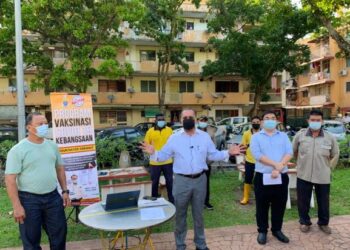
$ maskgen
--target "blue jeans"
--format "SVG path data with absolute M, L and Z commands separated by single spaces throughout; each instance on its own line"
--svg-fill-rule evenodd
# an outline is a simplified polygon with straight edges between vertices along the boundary
M 19 224 L 19 228 L 24 250 L 40 250 L 41 231 L 42 227 L 46 232 L 48 236 L 51 250 L 62 250 L 66 249 L 66 241 L 67 227 L 65 214 L 64 210 L 63 201 L 56 189 L 52 192 L 41 195 L 24 192 L 19 191 L 19 199 L 25 211 L 26 216 L 23 224 Z

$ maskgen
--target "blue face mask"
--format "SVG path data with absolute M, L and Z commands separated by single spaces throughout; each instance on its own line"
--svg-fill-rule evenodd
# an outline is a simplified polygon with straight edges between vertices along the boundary
M 267 129 L 271 130 L 276 128 L 277 122 L 276 120 L 264 120 L 263 125 L 264 128 Z
M 198 125 L 199 128 L 206 128 L 208 125 L 208 123 L 206 122 L 199 122 Z
M 165 127 L 166 123 L 165 121 L 157 121 L 157 125 L 160 129 L 161 128 Z
M 41 137 L 39 138 L 44 138 L 48 133 L 48 126 L 47 124 L 43 124 L 43 125 L 36 127 L 36 132 L 37 130 L 36 136 Z
M 314 131 L 320 130 L 320 129 L 322 125 L 322 123 L 320 122 L 309 122 L 309 128 L 312 130 L 316 130 Z

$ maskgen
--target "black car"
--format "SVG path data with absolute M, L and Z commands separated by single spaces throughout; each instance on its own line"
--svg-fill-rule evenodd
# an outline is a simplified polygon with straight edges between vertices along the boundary
M 116 128 L 107 128 L 102 130 L 97 133 L 97 138 L 100 139 L 106 138 L 108 137 L 111 139 L 123 139 L 127 142 L 131 142 L 138 138 L 142 138 L 143 136 L 136 128 L 132 127 L 118 127 Z
M 141 122 L 143 123 L 139 123 L 133 127 L 138 130 L 141 134 L 145 135 L 148 130 L 149 129 L 154 126 L 154 123 L 152 122 Z
M 142 164 L 146 164 L 148 163 L 148 159 L 147 157 L 142 151 L 139 147 L 139 142 L 143 140 L 143 136 L 138 130 L 133 127 L 119 127 L 115 128 L 110 128 L 104 129 L 97 133 L 96 139 L 108 139 L 115 140 L 122 139 L 126 141 L 127 143 L 127 149 L 130 155 L 132 161 L 141 161 Z
M 17 127 L 6 125 L 1 125 L 0 128 L 0 142 L 7 140 L 9 140 L 16 141 L 17 143 L 18 137 L 18 131 Z

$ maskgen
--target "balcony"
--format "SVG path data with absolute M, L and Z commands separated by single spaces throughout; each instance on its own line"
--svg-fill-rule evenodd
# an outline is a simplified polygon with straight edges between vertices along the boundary
M 166 104 L 191 105 L 200 105 L 215 104 L 219 105 L 224 104 L 222 105 L 229 104 L 234 105 L 245 104 L 249 104 L 249 92 L 243 93 L 167 93 L 165 100 Z
M 38 91 L 40 92 L 27 92 L 25 95 L 25 105 L 28 106 L 38 106 L 42 105 L 46 106 L 50 105 L 50 100 L 49 95 L 44 95 L 46 94 L 42 91 Z M 17 96 L 16 92 L 12 93 L 6 90 L 2 90 L 4 91 L 0 91 L 0 106 L 4 106 L 8 105 L 9 106 L 17 105 Z
M 320 72 L 316 72 L 318 73 L 313 73 L 311 74 L 309 79 L 309 83 L 299 86 L 302 88 L 305 87 L 315 86 L 316 85 L 328 83 L 332 83 L 335 82 L 331 79 L 330 74 L 331 73 Z
M 282 98 L 281 93 L 271 92 L 273 93 L 268 93 L 266 94 L 270 97 L 268 101 L 262 101 L 262 103 L 271 104 L 276 104 L 276 103 L 278 104 L 282 102 Z M 254 103 L 254 99 L 255 95 L 254 93 L 250 93 L 249 96 L 249 101 L 250 103 Z
M 315 62 L 325 60 L 331 59 L 334 57 L 331 54 L 329 47 L 329 45 L 323 45 L 313 50 L 311 54 L 311 62 Z
M 310 98 L 310 102 L 309 100 L 310 105 L 324 105 L 326 103 L 330 102 L 330 98 L 329 95 L 319 95 L 317 96 L 311 96 Z
M 156 93 L 151 93 L 137 92 L 133 93 L 123 92 L 99 92 L 95 93 L 91 93 L 93 96 L 93 102 L 95 106 L 104 105 L 108 106 L 119 105 L 157 105 L 158 103 L 158 94 Z
M 157 74 L 158 70 L 158 61 L 132 61 L 131 63 L 134 70 L 136 72 L 141 73 L 139 72 L 146 73 L 152 73 Z M 205 62 L 187 62 L 188 66 L 189 66 L 188 73 L 182 72 L 178 72 L 175 67 L 174 65 L 170 65 L 169 69 L 169 73 L 172 74 L 194 74 L 198 75 L 202 72 L 202 68 L 205 64 Z

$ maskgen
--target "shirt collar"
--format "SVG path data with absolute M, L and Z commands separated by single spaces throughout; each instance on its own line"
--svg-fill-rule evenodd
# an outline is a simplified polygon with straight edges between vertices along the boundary
M 196 128 L 195 130 L 195 134 L 199 134 L 200 133 L 200 129 Z M 184 134 L 186 134 L 185 130 L 183 129 L 185 128 L 181 128 L 181 132 L 179 133 Z
M 268 133 L 264 130 L 266 129 L 261 129 L 260 132 L 257 133 L 268 135 Z M 278 134 L 281 132 L 278 130 L 276 128 L 272 135 Z
M 306 132 L 306 136 L 308 136 L 313 137 L 312 132 L 310 128 L 308 128 Z M 321 128 L 319 133 L 317 137 L 324 137 L 324 132 L 322 128 Z

